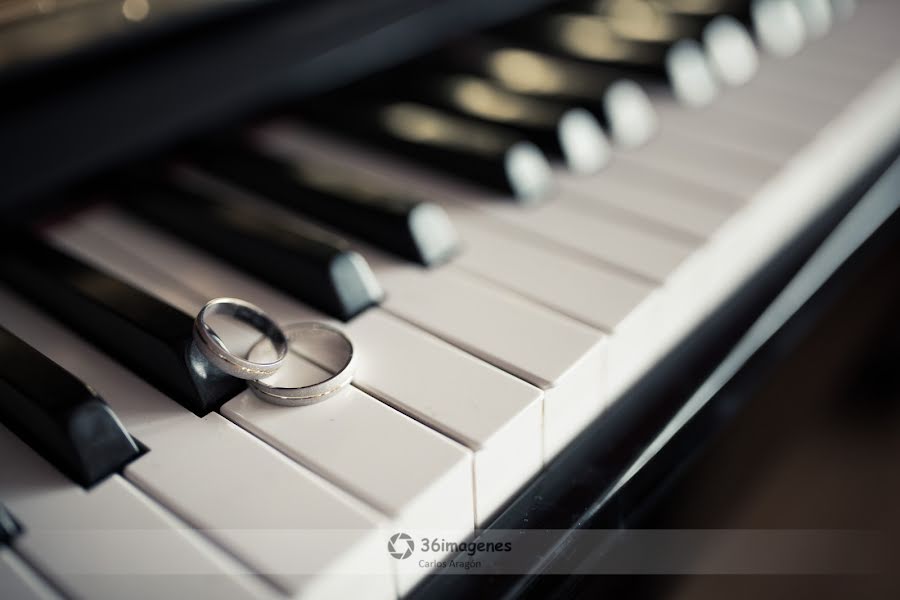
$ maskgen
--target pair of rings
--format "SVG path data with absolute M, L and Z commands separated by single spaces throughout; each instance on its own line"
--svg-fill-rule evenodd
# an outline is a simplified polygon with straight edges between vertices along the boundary
M 341 390 L 351 383 L 356 369 L 356 356 L 352 342 L 341 330 L 326 323 L 314 321 L 304 321 L 281 327 L 258 307 L 248 302 L 233 298 L 217 298 L 207 303 L 199 312 L 194 322 L 193 337 L 196 345 L 209 362 L 220 370 L 235 377 L 247 380 L 249 386 L 259 398 L 272 403 L 287 406 L 297 406 L 311 404 L 325 399 Z M 338 340 L 344 354 L 343 366 L 333 375 L 317 383 L 293 386 L 276 385 L 265 381 L 276 374 L 285 361 L 293 343 L 305 336 L 316 333 L 329 334 Z M 259 331 L 263 335 L 243 358 L 231 352 L 209 323 L 209 318 L 215 315 L 227 316 L 248 325 Z M 268 342 L 275 349 L 275 360 L 257 361 L 252 358 L 261 351 Z

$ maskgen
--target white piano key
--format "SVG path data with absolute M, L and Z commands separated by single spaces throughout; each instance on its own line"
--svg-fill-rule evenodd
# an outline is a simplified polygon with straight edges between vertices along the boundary
M 59 594 L 37 573 L 9 548 L 0 546 L 0 589 L 6 598 L 13 600 L 56 600 L 60 598 Z
M 693 251 L 696 244 L 679 239 L 668 238 L 640 227 L 615 219 L 610 215 L 588 215 L 568 207 L 560 202 L 533 207 L 526 211 L 508 205 L 498 204 L 483 204 L 481 209 L 495 218 L 509 224 L 530 232 L 539 238 L 550 240 L 563 247 L 570 248 L 612 267 L 616 267 L 652 282 L 663 282 L 678 265 Z
M 36 311 L 6 294 L 0 298 L 9 329 L 77 376 L 89 382 L 104 397 L 129 430 L 151 450 L 125 468 L 125 476 L 147 494 L 217 542 L 288 593 L 305 597 L 332 597 L 367 590 L 368 596 L 384 598 L 396 596 L 395 580 L 384 549 L 383 517 L 215 413 L 198 418 Z M 10 497 L 7 503 L 27 524 L 29 517 Z
M 700 241 L 708 238 L 728 217 L 735 210 L 728 202 L 738 203 L 728 196 L 658 171 L 653 171 L 625 161 L 616 161 L 597 177 L 573 177 L 561 172 L 558 177 L 560 187 L 563 192 L 561 200 L 574 209 L 588 213 L 601 212 L 604 207 L 613 207 L 652 223 L 656 223 Z M 713 198 L 713 202 L 697 200 L 698 195 Z
M 474 450 L 475 508 L 477 523 L 483 523 L 510 495 L 541 467 L 541 391 L 476 359 L 376 308 L 359 315 L 345 326 L 361 359 L 354 382 L 357 387 Z M 78 253 L 84 254 L 137 285 L 153 291 L 157 285 L 165 285 L 158 272 L 164 270 L 177 286 L 198 295 L 185 310 L 196 310 L 208 297 L 236 296 L 260 305 L 280 322 L 325 318 L 321 314 L 238 272 L 164 234 L 151 229 L 113 211 L 95 211 L 85 218 L 83 225 L 74 224 L 54 231 L 55 239 Z M 110 242 L 108 236 L 123 236 L 141 258 Z
M 153 497 L 222 544 L 292 595 L 306 597 L 344 597 L 363 593 L 372 598 L 387 598 L 395 596 L 394 577 L 384 551 L 385 532 L 380 516 L 213 412 L 200 420 L 193 418 L 171 421 L 157 436 L 144 438 L 152 452 L 127 467 L 126 476 Z
M 752 114 L 763 120 L 781 124 L 786 128 L 805 131 L 811 137 L 836 117 L 844 106 L 865 89 L 866 84 L 888 69 L 900 54 L 900 46 L 880 58 L 870 58 L 879 35 L 873 35 L 868 26 L 859 33 L 850 33 L 849 28 L 861 19 L 855 17 L 851 22 L 838 28 L 834 33 L 812 45 L 790 61 L 765 63 L 756 81 L 747 86 L 747 93 L 737 93 L 725 98 L 721 110 L 735 114 Z
M 482 525 L 526 481 L 540 469 L 542 462 L 542 402 L 544 395 L 539 389 L 514 378 L 381 311 L 370 310 L 354 319 L 348 328 L 361 355 L 368 358 L 359 365 L 356 379 L 361 387 L 374 396 L 447 434 L 474 450 L 475 500 L 476 525 Z
M 778 163 L 783 163 L 810 141 L 810 134 L 795 128 L 783 127 L 767 119 L 751 114 L 743 114 L 737 115 L 727 109 L 729 102 L 733 97 L 741 95 L 742 90 L 731 90 L 723 94 L 719 101 L 698 115 L 664 97 L 656 98 L 654 104 L 667 128 L 687 137 L 696 138 L 717 146 L 732 147 L 753 154 L 761 159 Z M 698 119 L 702 119 L 704 126 L 697 127 Z
M 76 597 L 101 599 L 177 597 L 182 598 L 252 598 L 275 597 L 275 590 L 266 586 L 220 550 L 181 524 L 120 476 L 115 474 L 87 491 L 71 482 L 4 427 L 0 426 L 0 495 L 22 524 L 25 531 L 15 540 L 15 549 L 65 594 Z M 135 577 L 139 577 L 143 585 L 135 586 Z
M 559 312 L 606 332 L 612 332 L 622 320 L 652 293 L 654 286 L 611 269 L 604 269 L 577 257 L 560 255 L 535 245 L 528 235 L 515 236 L 491 223 L 481 215 L 475 214 L 462 218 L 462 212 L 457 212 L 454 221 L 464 240 L 465 248 L 455 260 L 454 264 L 470 272 L 502 285 Z
M 368 258 L 388 293 L 383 303 L 385 309 L 455 345 L 545 390 L 543 438 L 545 458 L 551 457 L 585 424 L 605 407 L 606 336 L 577 322 L 563 317 L 478 279 L 451 265 L 426 273 L 414 266 L 381 263 L 368 252 Z
M 664 291 L 666 316 L 656 321 L 661 325 L 652 341 L 653 345 L 643 349 L 647 354 L 660 356 L 683 341 L 690 330 L 776 254 L 807 225 L 831 205 L 837 192 L 853 182 L 853 178 L 891 150 L 900 127 L 900 59 L 891 70 L 871 83 L 845 110 L 764 187 L 759 195 L 720 230 L 703 252 L 691 257 L 668 282 Z M 622 390 L 647 370 L 637 369 L 625 381 L 616 380 Z
M 786 96 L 796 102 L 797 117 L 801 118 L 802 112 L 815 111 L 811 116 L 816 118 L 820 113 L 833 118 L 841 108 L 861 92 L 865 82 L 871 80 L 872 76 L 858 77 L 852 74 L 838 72 L 830 69 L 826 66 L 812 64 L 808 60 L 806 64 L 791 64 L 792 68 L 787 68 L 786 64 L 772 64 L 770 68 L 761 71 L 760 77 L 750 89 L 751 93 L 741 96 L 746 101 L 751 101 L 761 97 L 780 95 Z M 821 128 L 822 122 L 811 122 L 810 129 L 816 131 Z M 809 48 L 810 56 L 814 52 L 814 48 Z M 802 60 L 799 56 L 790 62 Z
M 440 531 L 443 537 L 461 540 L 471 535 L 474 525 L 473 455 L 470 451 L 351 386 L 335 397 L 313 405 L 289 409 L 262 401 L 248 390 L 222 406 L 222 414 L 289 456 L 375 507 L 391 519 L 391 529 L 403 531 Z M 318 382 L 327 376 L 326 372 L 292 355 L 278 373 L 294 385 L 299 381 Z M 426 572 L 423 568 L 400 572 L 400 594 L 406 593 Z
M 815 102 L 828 103 L 842 107 L 853 97 L 860 93 L 863 86 L 887 66 L 876 62 L 865 62 L 855 68 L 842 68 L 828 57 L 819 56 L 814 47 L 792 59 L 792 70 L 782 69 L 771 70 L 761 82 L 763 88 L 788 93 Z M 797 72 L 803 73 L 798 82 Z
M 894 0 L 886 0 L 872 1 L 859 2 L 859 8 L 853 18 L 839 26 L 831 36 L 827 37 L 824 41 L 830 41 L 833 37 L 836 43 L 849 43 L 854 46 L 882 54 L 887 57 L 896 57 L 900 52 L 900 40 L 896 34 L 897 24 L 900 19 L 900 5 Z
M 389 293 L 383 303 L 385 309 L 430 331 L 436 335 L 539 387 L 546 389 L 557 386 L 570 369 L 595 347 L 603 344 L 603 336 L 588 328 L 507 293 L 473 277 L 452 265 L 429 272 L 390 261 L 380 262 L 385 257 L 376 257 L 372 264 Z
M 809 101 L 797 95 L 790 90 L 774 89 L 765 85 L 762 74 L 766 72 L 766 65 L 761 70 L 761 75 L 745 87 L 730 94 L 720 106 L 721 111 L 737 118 L 746 118 L 775 126 L 794 135 L 798 134 L 810 139 L 839 112 L 839 106 L 828 102 Z
M 809 58 L 831 66 L 843 72 L 855 72 L 859 69 L 872 73 L 888 68 L 900 51 L 900 45 L 893 49 L 884 49 L 878 44 L 867 44 L 868 39 L 858 40 L 856 32 L 841 30 L 828 38 L 827 43 L 819 43 L 812 47 L 799 58 Z M 867 37 L 871 37 L 872 31 L 866 30 Z
M 840 80 L 855 81 L 859 83 L 864 83 L 871 80 L 873 76 L 889 67 L 896 55 L 891 56 L 883 54 L 877 50 L 870 50 L 856 42 L 829 39 L 818 44 L 811 46 L 792 59 L 790 66 L 799 71 L 809 72 L 821 77 L 833 77 Z
M 632 162 L 648 168 L 665 172 L 748 200 L 777 169 L 777 164 L 736 148 L 724 148 L 681 134 L 677 131 L 666 127 L 666 122 L 661 120 L 660 130 L 656 137 L 636 152 L 621 152 L 616 159 Z

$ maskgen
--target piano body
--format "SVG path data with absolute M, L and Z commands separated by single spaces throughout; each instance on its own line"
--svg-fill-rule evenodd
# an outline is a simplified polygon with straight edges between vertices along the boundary
M 580 532 L 634 528 L 677 473 L 761 386 L 760 361 L 774 369 L 784 337 L 822 311 L 824 292 L 850 277 L 865 251 L 895 240 L 900 181 L 900 4 L 889 0 L 640 0 L 379 2 L 0 1 L 0 212 L 0 595 L 4 598 L 302 598 L 565 597 L 603 569 L 596 544 L 576 543 Z M 337 324 L 352 340 L 359 364 L 351 387 L 318 403 L 290 408 L 264 402 L 240 380 L 204 365 L 192 340 L 197 311 L 217 296 L 252 301 L 280 324 L 311 320 Z M 331 347 L 292 352 L 283 368 L 314 382 L 342 368 Z M 223 323 L 228 345 L 247 350 L 255 338 Z M 490 544 L 535 545 L 504 555 Z

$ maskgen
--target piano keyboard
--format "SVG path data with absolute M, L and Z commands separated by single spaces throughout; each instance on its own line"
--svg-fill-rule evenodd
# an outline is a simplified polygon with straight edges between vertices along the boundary
M 900 130 L 900 5 L 890 0 L 797 0 L 657 2 L 665 18 L 641 37 L 616 15 L 618 1 L 574 2 L 450 45 L 406 66 L 281 110 L 249 127 L 183 147 L 163 160 L 112 176 L 81 211 L 42 224 L 37 235 L 9 235 L 0 247 L 0 400 L 8 409 L 0 410 L 0 589 L 4 598 L 274 597 L 387 598 L 407 595 L 427 573 L 390 557 L 385 544 L 395 531 L 430 531 L 459 542 L 486 525 L 515 493 L 819 214 L 863 171 L 891 149 Z M 362 360 L 351 389 L 327 401 L 295 409 L 268 405 L 233 380 L 195 371 L 186 353 L 192 318 L 211 297 L 237 297 L 255 303 L 281 323 L 310 319 L 340 322 Z M 314 360 L 292 355 L 286 368 L 312 382 L 340 366 L 326 350 Z M 503 64 L 541 74 L 533 82 L 505 78 Z

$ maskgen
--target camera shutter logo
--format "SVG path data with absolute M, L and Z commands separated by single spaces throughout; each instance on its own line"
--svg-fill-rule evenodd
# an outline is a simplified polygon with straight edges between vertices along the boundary
M 413 552 L 415 548 L 414 542 L 410 536 L 403 532 L 399 532 L 392 535 L 387 544 L 389 554 L 396 559 L 400 560 L 409 558 Z

